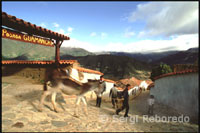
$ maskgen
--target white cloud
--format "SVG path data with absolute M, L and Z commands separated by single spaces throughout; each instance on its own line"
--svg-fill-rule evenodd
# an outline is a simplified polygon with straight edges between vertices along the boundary
M 102 50 L 101 47 L 95 45 L 88 42 L 79 41 L 79 40 L 72 38 L 69 40 L 67 40 L 63 42 L 62 47 L 69 47 L 78 48 L 82 48 L 91 52 L 95 52 L 101 50 Z
M 42 27 L 46 28 L 47 27 L 45 23 L 43 22 L 39 25 Z
M 58 23 L 54 22 L 53 25 L 56 29 L 57 28 L 60 26 Z
M 146 25 L 145 30 L 143 36 L 155 36 L 160 35 L 169 36 L 174 35 L 193 34 L 198 33 L 198 2 L 191 2 L 187 1 L 189 2 L 151 2 L 137 5 L 137 9 L 130 14 L 127 18 L 129 22 L 136 22 L 134 21 L 140 20 L 145 21 Z
M 73 28 L 72 27 L 68 27 L 67 31 L 70 32 L 74 31 L 73 30 Z
M 150 52 L 162 52 L 172 50 L 186 50 L 192 47 L 198 47 L 198 35 L 196 34 L 191 34 L 189 35 L 182 35 L 174 37 L 170 40 L 143 40 L 135 42 L 123 44 L 124 43 L 109 43 L 106 47 L 105 49 L 109 51 L 110 50 L 115 51 L 132 52 L 139 52 L 143 53 Z
M 108 51 L 127 52 L 138 52 L 142 53 L 153 52 L 162 52 L 172 50 L 186 50 L 193 47 L 198 47 L 199 42 L 198 41 L 198 35 L 196 34 L 189 34 L 191 35 L 187 35 L 173 36 L 174 37 L 170 40 L 143 40 L 135 42 L 128 43 L 116 42 L 118 43 L 111 42 L 106 45 L 97 45 L 86 42 L 80 41 L 72 38 L 68 41 L 64 41 L 62 45 L 62 46 L 67 47 L 71 47 L 82 48 L 92 52 L 103 51 Z
M 103 32 L 101 34 L 101 38 L 103 39 L 107 37 L 107 33 Z
M 96 32 L 93 32 L 89 35 L 92 37 L 96 36 L 97 35 Z
M 56 31 L 61 34 L 65 34 L 65 30 L 64 29 L 60 29 Z
M 129 27 L 125 29 L 124 37 L 129 38 L 135 35 L 135 32 L 133 32 L 131 27 Z

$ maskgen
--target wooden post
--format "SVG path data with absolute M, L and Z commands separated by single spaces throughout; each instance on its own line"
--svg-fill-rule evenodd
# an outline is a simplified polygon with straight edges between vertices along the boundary
M 56 48 L 55 51 L 56 49 L 55 53 L 56 51 L 55 55 L 56 53 L 55 57 L 55 61 L 56 65 L 59 65 L 60 57 L 60 47 L 63 41 L 56 40 L 56 44 L 55 45 Z

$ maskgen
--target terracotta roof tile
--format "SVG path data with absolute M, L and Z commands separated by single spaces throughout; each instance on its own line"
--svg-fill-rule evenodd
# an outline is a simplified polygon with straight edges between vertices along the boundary
M 150 88 L 156 86 L 154 85 L 156 84 L 152 83 L 148 85 L 147 90 L 150 90 Z
M 165 77 L 170 76 L 183 74 L 192 73 L 197 73 L 198 71 L 199 70 L 188 69 L 183 71 L 178 72 L 174 72 L 161 75 L 154 78 L 154 80 L 155 80 Z
M 56 62 L 54 61 L 30 61 L 16 60 L 6 60 L 2 61 L 2 64 L 53 64 Z M 78 62 L 75 60 L 60 60 L 60 64 L 72 64 Z
M 104 74 L 98 71 L 85 68 L 81 67 L 77 67 L 79 66 L 75 67 L 77 70 L 81 72 L 92 73 L 102 75 Z
M 123 79 L 119 81 L 120 85 L 122 82 L 123 85 L 130 84 L 131 86 L 131 88 L 135 86 L 139 86 L 142 81 L 134 77 L 127 79 Z
M 146 83 L 150 85 L 151 84 L 154 82 L 151 80 L 145 80 Z
M 17 18 L 14 16 L 6 14 L 8 13 L 2 12 L 2 25 L 11 28 L 24 32 L 30 33 L 31 35 L 30 30 L 37 35 L 49 38 L 57 39 L 62 40 L 67 40 L 71 39 L 69 37 L 47 29 L 43 28 L 39 26 L 36 26 L 36 25 L 29 22 L 27 22 L 22 19 Z

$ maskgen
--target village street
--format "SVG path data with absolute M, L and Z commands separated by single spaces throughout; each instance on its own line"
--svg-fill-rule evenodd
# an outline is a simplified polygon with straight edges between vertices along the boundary
M 67 104 L 64 103 L 61 96 L 58 94 L 57 101 L 60 112 L 56 113 L 51 109 L 53 108 L 51 102 L 47 100 L 43 108 L 43 112 L 38 112 L 38 108 L 39 100 L 41 96 L 42 92 L 42 84 L 37 83 L 31 79 L 21 77 L 13 76 L 8 77 L 2 77 L 2 131 L 5 132 L 70 132 L 81 131 L 102 132 L 106 132 L 110 131 L 117 132 L 140 132 L 138 131 L 153 132 L 171 131 L 176 132 L 198 132 L 198 125 L 190 123 L 166 122 L 151 122 L 143 121 L 143 115 L 147 115 L 147 105 L 146 100 L 149 95 L 149 91 L 142 92 L 142 94 L 130 101 L 130 107 L 129 118 L 125 119 L 123 118 L 124 112 L 120 112 L 120 115 L 116 116 L 115 111 L 112 107 L 111 102 L 102 101 L 101 109 L 95 106 L 95 98 L 91 99 L 87 98 L 88 104 L 88 116 L 85 116 L 82 107 L 79 108 L 79 114 L 80 114 L 78 118 L 73 116 L 75 105 L 75 98 L 68 98 Z M 176 111 L 159 104 L 155 104 L 155 114 L 162 116 L 170 116 L 179 115 Z

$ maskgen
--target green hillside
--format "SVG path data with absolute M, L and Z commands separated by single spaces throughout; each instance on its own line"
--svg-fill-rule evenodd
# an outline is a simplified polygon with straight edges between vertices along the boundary
M 55 51 L 54 47 L 50 47 L 34 44 L 18 41 L 2 38 L 2 55 L 3 59 L 19 58 L 20 59 L 19 57 L 26 57 L 27 60 L 53 60 L 55 57 Z
M 30 60 L 54 60 L 55 58 L 55 47 L 49 47 L 35 44 L 18 41 L 2 38 L 2 54 L 3 60 L 8 59 L 18 59 L 25 60 L 23 59 Z M 61 47 L 60 50 L 60 54 L 61 56 L 67 54 L 73 56 L 79 56 L 94 55 L 94 54 L 83 49 L 79 48 L 75 48 Z M 21 58 L 22 57 L 24 58 Z
M 84 67 L 99 71 L 105 74 L 105 78 L 109 78 L 115 80 L 126 78 L 135 77 L 139 79 L 148 79 L 150 76 L 151 69 L 152 67 L 150 64 L 136 60 L 133 58 L 125 56 L 107 55 L 92 55 L 81 57 L 73 57 L 69 55 L 65 55 L 61 56 L 61 59 L 67 59 L 65 60 L 72 59 L 78 60 L 79 63 Z
M 133 77 L 133 76 L 139 79 L 145 79 L 149 78 L 151 69 L 151 66 L 147 63 L 142 62 L 130 57 L 125 56 L 109 55 L 95 55 L 83 49 L 79 48 L 71 48 L 61 47 L 60 51 L 60 55 L 62 60 L 71 60 L 69 59 L 77 60 L 81 65 L 81 66 L 95 70 L 97 70 L 103 73 L 104 73 L 106 78 L 114 79 L 114 80 Z M 50 47 L 34 44 L 11 40 L 2 38 L 2 59 L 5 60 L 54 60 L 55 58 L 55 47 Z
M 60 53 L 61 57 L 63 55 L 69 54 L 67 55 L 76 56 L 81 56 L 94 55 L 94 54 L 85 50 L 86 49 L 78 48 L 65 47 L 61 47 L 60 49 Z

